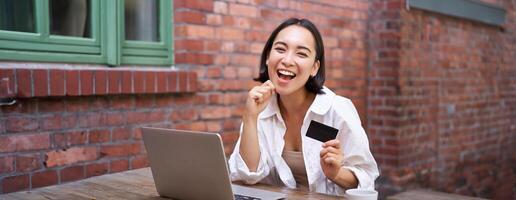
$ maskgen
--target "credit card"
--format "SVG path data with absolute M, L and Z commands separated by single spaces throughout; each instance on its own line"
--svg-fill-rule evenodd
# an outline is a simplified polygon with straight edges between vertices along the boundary
M 308 128 L 306 136 L 310 137 L 310 138 L 323 142 L 323 143 L 336 138 L 338 131 L 336 128 L 320 123 L 316 121 L 312 120 Z

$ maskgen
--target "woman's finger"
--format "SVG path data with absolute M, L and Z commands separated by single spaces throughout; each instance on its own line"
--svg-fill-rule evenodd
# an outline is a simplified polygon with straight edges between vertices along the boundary
M 330 154 L 335 155 L 342 156 L 342 154 L 339 150 L 326 148 L 322 150 L 321 149 L 320 156 L 322 158 L 327 155 Z
M 337 162 L 338 163 L 341 158 L 337 155 L 332 153 L 328 153 L 323 157 L 320 159 L 323 160 L 325 163 L 330 164 L 333 162 Z M 331 162 L 326 162 L 329 160 L 331 160 Z
M 262 100 L 263 96 L 264 95 L 260 93 L 255 91 L 251 91 L 249 94 L 251 98 L 252 99 L 256 101 L 256 102 L 260 102 Z
M 337 154 L 342 154 L 342 153 L 339 148 L 336 148 L 332 146 L 328 146 L 330 147 L 326 147 L 321 150 L 320 154 L 321 158 L 325 153 L 329 152 Z
M 320 158 L 323 158 L 324 156 L 328 151 L 327 149 L 322 149 L 320 152 Z
M 260 87 L 253 88 L 252 92 L 253 91 L 259 93 L 263 94 L 262 95 L 262 99 L 264 100 L 268 100 L 271 95 L 272 97 L 273 91 L 272 89 L 271 91 L 271 89 L 267 87 L 259 86 Z
M 328 157 L 323 160 L 326 164 L 338 166 L 340 165 L 340 161 L 334 157 Z
M 334 140 L 330 140 L 324 143 L 323 144 L 323 148 L 331 146 L 337 148 L 341 149 L 340 148 L 340 141 L 337 139 L 332 139 Z
M 275 89 L 275 87 L 272 82 L 273 81 L 268 80 L 261 85 L 264 86 L 268 87 L 273 90 Z
M 325 158 L 329 156 L 334 157 L 343 157 L 339 154 L 334 153 L 330 152 L 328 152 L 324 154 L 321 158 Z
M 256 88 L 255 91 L 260 92 L 260 93 L 269 95 L 272 94 L 272 90 L 268 89 L 270 88 L 264 87 L 258 87 L 260 88 Z
M 340 149 L 335 148 L 332 146 L 324 148 L 329 152 L 336 154 L 341 154 L 341 153 Z
M 269 82 L 266 82 L 259 86 L 257 87 L 265 89 L 271 92 L 273 92 L 275 89 L 274 84 L 273 86 L 272 82 L 268 81 Z
M 325 158 L 334 156 L 335 154 L 329 152 L 325 153 L 325 154 L 321 156 L 321 159 L 325 159 Z
M 333 164 L 335 160 L 333 157 L 326 157 L 323 159 L 324 163 L 329 164 Z
M 327 164 L 332 164 L 339 165 L 341 164 L 343 160 L 343 156 L 336 154 L 332 153 L 328 153 L 323 157 L 320 159 L 325 162 Z M 331 162 L 328 162 L 329 161 Z

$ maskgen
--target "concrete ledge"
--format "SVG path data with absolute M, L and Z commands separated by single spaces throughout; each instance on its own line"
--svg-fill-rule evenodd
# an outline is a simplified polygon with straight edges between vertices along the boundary
M 0 98 L 21 98 L 44 97 L 73 96 L 107 95 L 118 94 L 143 94 L 174 93 L 195 92 L 197 89 L 197 76 L 195 72 L 184 70 L 135 68 L 136 69 L 122 68 L 42 68 L 18 67 L 4 67 L 0 66 Z
M 481 198 L 465 196 L 461 195 L 448 193 L 432 191 L 428 190 L 411 190 L 409 191 L 404 192 L 391 196 L 387 197 L 387 200 L 486 200 L 482 198 Z

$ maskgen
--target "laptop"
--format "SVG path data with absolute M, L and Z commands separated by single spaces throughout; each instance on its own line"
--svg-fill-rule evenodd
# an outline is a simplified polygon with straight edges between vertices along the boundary
M 157 191 L 160 196 L 176 199 L 276 199 L 282 199 L 287 197 L 286 194 L 274 192 L 242 186 L 232 184 L 229 177 L 228 168 L 220 134 L 192 131 L 143 127 L 142 130 L 143 141 L 147 152 L 153 177 Z

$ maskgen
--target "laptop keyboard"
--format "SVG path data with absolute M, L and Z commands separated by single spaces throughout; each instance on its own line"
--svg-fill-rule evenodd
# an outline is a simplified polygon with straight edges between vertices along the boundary
M 247 196 L 235 194 L 235 196 L 234 194 L 235 200 L 260 200 L 260 198 L 258 198 Z

